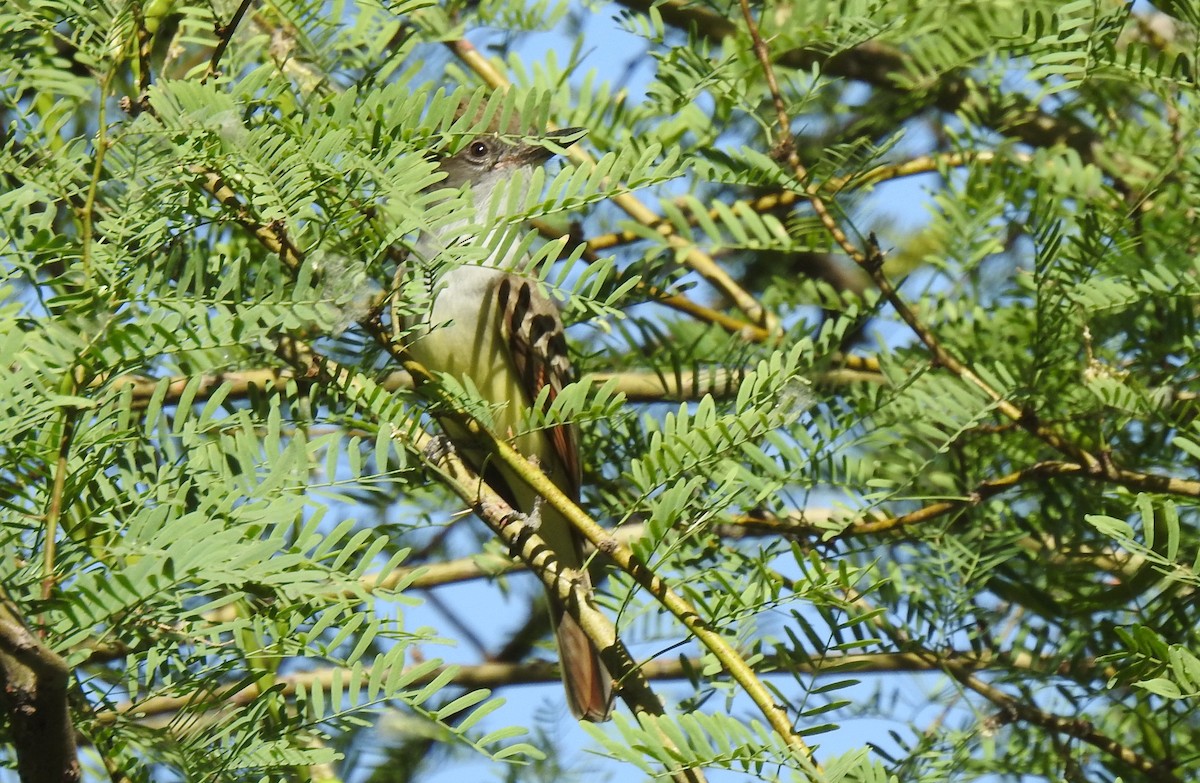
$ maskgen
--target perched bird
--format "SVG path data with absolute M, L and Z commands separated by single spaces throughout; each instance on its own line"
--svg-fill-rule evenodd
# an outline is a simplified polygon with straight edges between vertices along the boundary
M 530 429 L 526 416 L 542 389 L 549 387 L 549 401 L 572 377 L 558 306 L 538 288 L 512 243 L 500 242 L 482 262 L 449 265 L 432 282 L 428 312 L 404 319 L 410 331 L 407 348 L 411 357 L 435 374 L 444 373 L 471 382 L 490 407 L 492 430 L 543 469 L 566 495 L 578 500 L 581 477 L 576 427 L 567 424 Z M 467 189 L 474 214 L 419 239 L 414 252 L 429 261 L 450 247 L 466 223 L 484 221 L 505 204 L 492 198 L 507 198 L 511 187 L 526 196 L 533 171 L 555 154 L 543 144 L 569 145 L 583 136 L 582 129 L 568 129 L 512 144 L 495 136 L 479 137 L 438 165 L 446 175 L 441 187 Z M 576 571 L 581 582 L 591 589 L 578 538 L 570 523 L 498 460 L 490 458 L 485 446 L 452 421 L 443 421 L 447 434 L 465 460 L 478 470 L 520 512 L 540 515 L 538 531 L 561 565 Z M 559 650 L 560 666 L 569 706 L 576 718 L 601 722 L 609 717 L 611 680 L 592 643 L 554 595 L 549 597 Z M 479 241 L 487 243 L 493 237 L 486 233 Z

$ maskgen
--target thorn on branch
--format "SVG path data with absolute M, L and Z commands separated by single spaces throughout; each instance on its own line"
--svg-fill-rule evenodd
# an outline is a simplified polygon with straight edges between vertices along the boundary
M 885 255 L 880 246 L 876 235 L 873 231 L 868 234 L 867 241 L 865 261 L 863 265 L 865 269 L 869 274 L 874 275 L 881 271 L 885 259 Z
M 1018 425 L 1030 431 L 1036 430 L 1040 425 L 1039 417 L 1035 411 L 1023 409 L 1019 420 Z
M 135 118 L 145 112 L 152 112 L 152 108 L 150 102 L 148 94 L 142 93 L 139 97 L 135 99 L 128 96 L 122 96 L 119 100 L 119 108 L 128 115 Z
M 1017 722 L 1019 719 L 1019 712 L 1015 704 L 1010 703 L 1000 705 L 996 713 L 984 719 L 984 724 L 983 729 L 994 733 L 1004 726 Z
M 788 162 L 795 149 L 792 138 L 789 134 L 781 134 L 777 143 L 773 145 L 768 155 L 774 161 L 780 163 L 784 163 Z
M 266 229 L 278 236 L 282 244 L 287 244 L 287 240 L 286 223 L 280 218 L 274 218 L 266 225 Z

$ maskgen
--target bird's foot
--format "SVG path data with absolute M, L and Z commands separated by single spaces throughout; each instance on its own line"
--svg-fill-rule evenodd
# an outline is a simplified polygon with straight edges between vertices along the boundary
M 544 502 L 543 498 L 539 496 L 535 498 L 531 512 L 525 516 L 524 523 L 527 527 L 536 532 L 540 528 L 542 519 L 541 514 L 542 507 Z

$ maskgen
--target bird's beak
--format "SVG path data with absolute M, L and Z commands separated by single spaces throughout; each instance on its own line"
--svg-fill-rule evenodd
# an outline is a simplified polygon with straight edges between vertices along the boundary
M 519 163 L 537 164 L 545 161 L 557 155 L 564 154 L 566 148 L 585 137 L 588 131 L 583 128 L 573 127 L 550 131 L 539 137 L 531 138 L 517 149 L 516 155 L 519 159 Z
M 560 146 L 564 148 L 568 147 L 584 138 L 588 133 L 587 129 L 578 127 L 570 127 L 547 132 L 542 138 L 544 140 Z

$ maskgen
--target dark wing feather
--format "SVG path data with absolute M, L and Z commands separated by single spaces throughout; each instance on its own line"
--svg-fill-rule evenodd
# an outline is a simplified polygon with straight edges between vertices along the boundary
M 497 299 L 517 374 L 532 404 L 544 387 L 550 388 L 545 403 L 551 405 L 559 391 L 572 380 L 572 370 L 567 352 L 563 327 L 558 308 L 552 300 L 540 292 L 534 283 L 513 275 L 506 275 L 497 287 Z M 548 433 L 554 452 L 561 464 L 568 486 L 561 488 L 574 499 L 578 500 L 581 477 L 577 432 L 572 424 L 559 424 L 550 429 Z
M 507 274 L 497 287 L 497 299 L 515 370 L 531 404 L 544 389 L 548 389 L 546 404 L 551 405 L 559 392 L 573 378 L 559 312 L 553 301 L 541 293 L 532 282 Z M 610 715 L 612 679 L 591 640 L 553 594 L 550 599 L 552 620 L 556 627 L 562 675 L 571 712 L 575 717 L 591 721 L 606 721 Z M 549 440 L 560 463 L 552 473 L 568 485 L 561 488 L 574 499 L 578 500 L 581 474 L 576 428 L 570 424 L 559 424 L 548 431 Z M 575 553 L 558 552 L 560 558 L 573 565 L 579 564 L 578 538 L 566 520 L 558 520 L 565 528 L 560 536 L 552 536 L 543 523 L 543 536 L 572 540 Z M 588 572 L 584 567 L 576 577 L 590 593 L 591 587 Z

